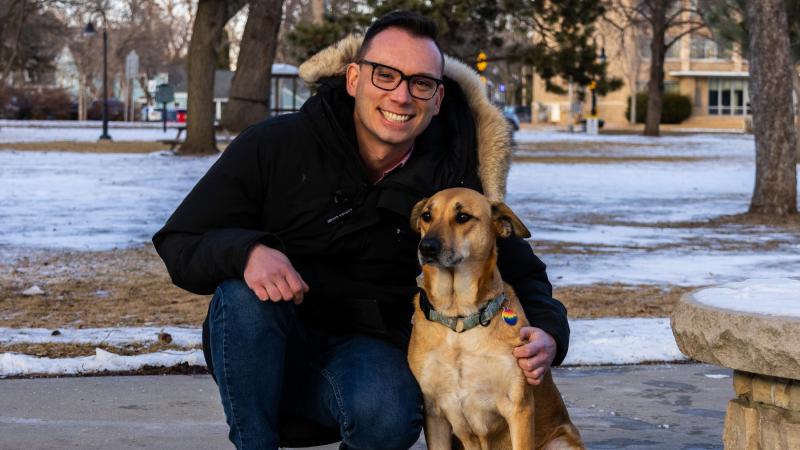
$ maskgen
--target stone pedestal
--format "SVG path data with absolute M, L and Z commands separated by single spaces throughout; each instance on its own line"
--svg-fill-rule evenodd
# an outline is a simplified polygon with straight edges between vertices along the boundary
M 672 314 L 672 329 L 678 345 L 682 352 L 693 359 L 734 369 L 733 385 L 737 397 L 728 403 L 723 438 L 725 448 L 731 450 L 780 450 L 800 449 L 800 318 L 749 313 L 709 306 L 697 301 L 694 294 L 686 294 L 679 303 Z
M 726 449 L 800 449 L 800 382 L 783 378 L 771 377 L 746 372 L 734 371 L 734 386 L 737 398 L 730 401 L 727 407 L 723 437 Z

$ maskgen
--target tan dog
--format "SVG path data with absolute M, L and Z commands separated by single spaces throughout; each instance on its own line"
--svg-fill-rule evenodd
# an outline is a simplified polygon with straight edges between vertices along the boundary
M 520 328 L 528 325 L 519 301 L 510 286 L 504 283 L 496 266 L 497 255 L 496 238 L 511 236 L 530 237 L 529 231 L 504 203 L 490 203 L 483 195 L 470 189 L 456 188 L 442 191 L 416 204 L 411 215 L 411 225 L 423 236 L 419 246 L 420 261 L 423 266 L 423 291 L 415 297 L 416 308 L 408 358 L 411 369 L 421 387 L 424 397 L 426 442 L 430 450 L 451 449 L 451 435 L 457 437 L 466 449 L 498 450 L 563 449 L 584 448 L 579 433 L 570 420 L 566 408 L 549 372 L 538 386 L 528 385 L 512 351 L 514 347 L 521 345 Z

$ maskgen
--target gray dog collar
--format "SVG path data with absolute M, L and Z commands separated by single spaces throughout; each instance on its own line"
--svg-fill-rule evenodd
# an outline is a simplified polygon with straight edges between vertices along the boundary
M 502 292 L 488 303 L 476 313 L 466 316 L 447 316 L 435 310 L 429 300 L 426 292 L 420 288 L 420 307 L 426 318 L 430 321 L 438 322 L 459 333 L 466 331 L 479 325 L 488 326 L 494 316 L 502 309 L 502 305 L 506 299 L 506 294 Z

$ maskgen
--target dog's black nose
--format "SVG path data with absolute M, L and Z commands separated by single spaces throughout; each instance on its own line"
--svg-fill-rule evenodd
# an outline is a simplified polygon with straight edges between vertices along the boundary
M 422 256 L 430 257 L 434 257 L 438 255 L 441 249 L 441 244 L 439 240 L 435 238 L 428 237 L 421 240 L 418 247 L 419 251 Z

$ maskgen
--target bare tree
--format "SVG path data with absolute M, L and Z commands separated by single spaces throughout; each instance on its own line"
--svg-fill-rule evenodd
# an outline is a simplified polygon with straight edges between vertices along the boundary
M 610 9 L 616 12 L 615 16 L 622 18 L 623 23 L 617 24 L 617 28 L 627 28 L 645 24 L 650 38 L 650 62 L 648 92 L 648 105 L 644 135 L 653 136 L 659 136 L 663 95 L 664 91 L 664 63 L 667 51 L 683 37 L 705 27 L 692 0 L 612 0 Z
M 224 27 L 228 20 L 246 3 L 242 0 L 200 0 L 196 12 L 189 49 L 187 65 L 188 86 L 187 125 L 187 138 L 178 150 L 178 154 L 197 154 L 217 152 L 214 124 L 214 109 L 213 98 L 214 76 L 218 55 L 218 47 L 221 42 Z
M 792 79 L 787 16 L 783 0 L 748 0 L 746 10 L 749 25 L 750 85 L 753 125 L 756 147 L 756 182 L 749 213 L 783 216 L 797 213 L 797 174 L 796 135 L 793 125 L 792 90 Z
M 237 133 L 250 125 L 264 119 L 269 115 L 271 67 L 275 57 L 282 12 L 283 0 L 251 0 L 250 9 L 241 44 L 236 72 L 233 78 L 228 102 L 223 113 L 221 127 Z
M 622 21 L 614 20 L 618 18 L 605 16 L 598 29 L 603 34 L 614 38 L 619 43 L 612 59 L 621 61 L 620 68 L 631 93 L 629 101 L 629 123 L 636 124 L 637 108 L 636 97 L 638 93 L 641 69 L 645 59 L 646 51 L 649 41 L 644 32 L 644 24 L 635 18 Z

